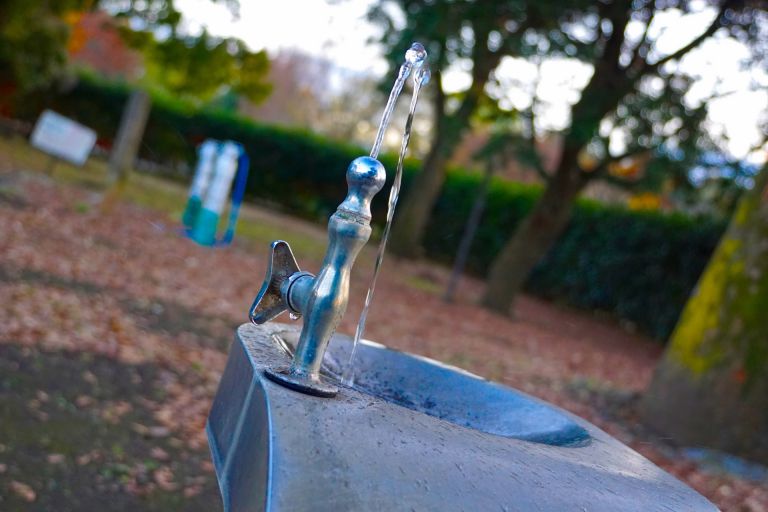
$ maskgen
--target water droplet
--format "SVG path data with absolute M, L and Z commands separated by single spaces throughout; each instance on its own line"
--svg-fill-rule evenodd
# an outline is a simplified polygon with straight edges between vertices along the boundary
M 415 67 L 421 67 L 427 58 L 427 54 L 426 50 L 422 44 L 415 41 L 405 53 L 405 59 L 407 63 Z
M 294 321 L 299 319 L 300 317 L 300 315 L 291 311 L 290 313 L 289 311 L 289 318 Z

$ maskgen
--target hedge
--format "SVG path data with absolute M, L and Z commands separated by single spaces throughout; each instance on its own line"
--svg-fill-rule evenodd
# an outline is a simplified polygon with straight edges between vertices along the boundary
M 555 245 L 537 265 L 526 285 L 528 291 L 540 296 L 582 308 L 610 312 L 659 340 L 668 338 L 686 301 L 708 261 L 725 227 L 725 222 L 709 218 L 691 218 L 684 215 L 647 211 L 632 211 L 587 200 L 579 200 L 568 228 Z M 531 208 L 540 192 L 533 187 L 497 180 L 490 187 L 487 207 L 467 264 L 472 272 L 482 276 L 514 230 L 517 224 Z M 480 177 L 455 170 L 449 173 L 443 192 L 433 213 L 425 244 L 429 257 L 448 263 L 456 252 L 461 234 L 461 227 L 468 215 Z
M 660 340 L 668 338 L 687 299 L 725 228 L 724 221 L 653 212 L 636 212 L 581 199 L 566 232 L 536 268 L 527 284 L 529 292 L 582 308 L 610 312 Z M 196 144 L 208 137 L 240 141 L 250 156 L 252 168 L 247 187 L 248 195 L 305 217 L 325 221 L 347 193 L 343 173 L 350 161 L 366 151 L 306 132 L 263 125 L 229 113 L 209 111 L 159 96 L 154 102 L 141 150 L 141 157 L 177 168 L 179 163 L 193 164 Z M 469 259 L 469 271 L 481 276 L 520 220 L 527 214 L 540 193 L 540 187 L 495 180 L 490 187 L 486 210 Z M 36 104 L 28 104 L 27 117 L 36 116 L 43 104 L 96 129 L 101 143 L 110 145 L 129 91 L 124 85 L 108 84 L 91 79 L 82 79 L 71 91 L 48 96 Z M 428 228 L 425 243 L 426 255 L 435 260 L 449 264 L 453 258 L 481 176 L 459 169 L 451 169 Z M 419 165 L 412 161 L 406 163 L 403 188 L 406 194 Z M 387 201 L 380 199 L 374 203 L 374 218 L 383 219 Z M 383 155 L 381 159 L 387 169 L 395 169 L 394 155 Z

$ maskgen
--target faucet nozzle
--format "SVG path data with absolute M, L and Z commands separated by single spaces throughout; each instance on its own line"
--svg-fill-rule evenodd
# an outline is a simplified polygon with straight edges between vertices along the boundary
M 264 323 L 287 309 L 305 318 L 291 367 L 268 369 L 265 374 L 272 380 L 293 389 L 318 396 L 334 396 L 338 391 L 336 386 L 322 379 L 320 372 L 323 356 L 348 304 L 350 271 L 358 254 L 371 235 L 371 219 L 370 204 L 373 197 L 384 185 L 386 175 L 383 165 L 372 157 L 365 156 L 354 159 L 347 171 L 348 194 L 328 221 L 329 243 L 322 267 L 317 276 L 300 271 L 287 243 L 282 241 L 272 242 L 271 258 L 265 281 L 248 315 L 254 323 Z

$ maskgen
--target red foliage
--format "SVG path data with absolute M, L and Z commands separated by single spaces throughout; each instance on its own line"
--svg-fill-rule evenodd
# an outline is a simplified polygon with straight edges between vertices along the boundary
M 136 78 L 141 72 L 142 64 L 141 56 L 134 50 L 128 47 L 121 35 L 116 20 L 103 11 L 82 13 L 72 27 L 72 33 L 68 47 L 71 60 L 94 70 L 107 77 L 124 79 L 128 80 Z

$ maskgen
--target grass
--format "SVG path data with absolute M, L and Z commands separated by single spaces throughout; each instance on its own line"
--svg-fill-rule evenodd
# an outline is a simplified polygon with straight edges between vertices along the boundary
M 326 239 L 319 228 L 316 234 L 292 223 L 284 216 L 273 214 L 268 219 L 266 214 L 243 205 L 237 225 L 236 239 L 244 240 L 265 250 L 272 241 L 278 239 L 288 240 L 298 257 L 320 261 L 325 253 Z M 186 203 L 187 191 L 185 185 L 155 176 L 133 172 L 119 197 L 146 208 L 164 213 L 173 221 L 179 223 Z M 0 137 L 0 173 L 21 170 L 49 174 L 44 170 L 50 168 L 50 157 L 32 147 L 21 137 Z M 57 182 L 85 188 L 103 193 L 106 182 L 107 164 L 103 159 L 92 156 L 82 168 L 62 161 L 57 161 L 49 177 Z M 223 214 L 219 229 L 223 230 L 229 214 L 227 209 Z M 85 203 L 77 205 L 78 211 L 86 212 L 92 207 Z

